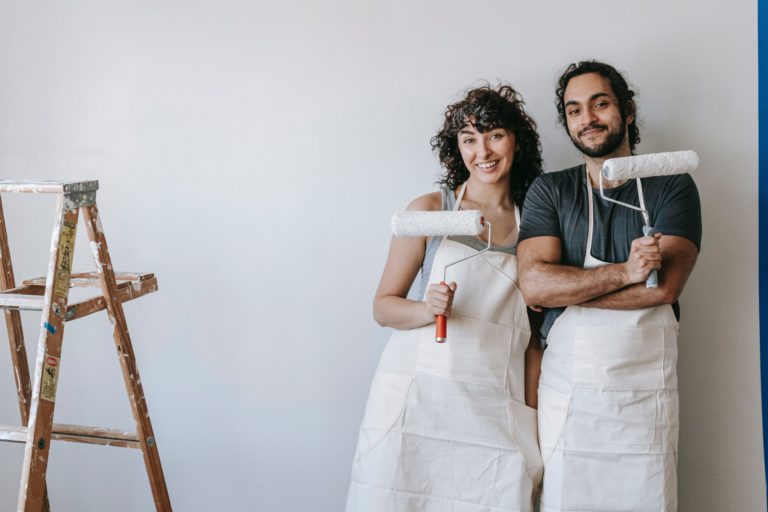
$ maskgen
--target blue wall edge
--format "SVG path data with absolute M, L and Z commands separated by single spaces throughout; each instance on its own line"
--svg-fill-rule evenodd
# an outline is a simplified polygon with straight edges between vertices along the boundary
M 759 211 L 758 227 L 759 239 L 759 311 L 761 382 L 763 430 L 764 462 L 766 470 L 766 485 L 768 489 L 768 90 L 768 21 L 768 0 L 758 0 L 758 98 L 759 130 L 758 134 L 759 160 L 758 177 Z

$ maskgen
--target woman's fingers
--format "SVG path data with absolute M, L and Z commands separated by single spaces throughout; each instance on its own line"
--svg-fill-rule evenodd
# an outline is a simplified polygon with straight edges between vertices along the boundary
M 451 311 L 454 294 L 457 286 L 455 282 L 451 282 L 446 284 L 433 284 L 429 285 L 425 298 L 428 311 L 433 315 L 442 315 L 449 316 Z

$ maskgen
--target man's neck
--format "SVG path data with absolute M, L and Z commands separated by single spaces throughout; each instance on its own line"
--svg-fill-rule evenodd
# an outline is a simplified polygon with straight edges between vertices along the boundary
M 631 150 L 623 145 L 604 157 L 590 157 L 585 155 L 585 162 L 590 182 L 591 188 L 599 188 L 599 182 L 604 162 L 609 159 L 622 157 L 631 156 Z M 609 180 L 603 177 L 603 188 L 608 189 L 618 187 L 627 181 L 625 180 Z

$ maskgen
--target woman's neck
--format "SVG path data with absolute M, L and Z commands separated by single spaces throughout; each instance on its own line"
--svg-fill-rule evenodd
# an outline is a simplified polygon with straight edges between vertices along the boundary
M 474 181 L 470 179 L 465 184 L 465 191 L 463 197 L 463 201 L 468 201 L 483 210 L 508 210 L 513 208 L 514 204 L 510 196 L 508 180 L 498 183 L 490 184 Z M 458 196 L 459 189 L 455 192 Z

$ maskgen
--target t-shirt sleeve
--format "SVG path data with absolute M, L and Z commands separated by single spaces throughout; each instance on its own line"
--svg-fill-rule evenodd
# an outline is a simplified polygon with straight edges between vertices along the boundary
M 519 241 L 541 236 L 551 236 L 560 237 L 561 233 L 559 217 L 554 196 L 554 188 L 548 176 L 543 175 L 536 178 L 527 192 L 522 214 L 519 236 Z
M 692 241 L 700 251 L 701 246 L 702 224 L 700 200 L 697 188 L 690 174 L 682 174 L 675 177 L 663 195 L 660 207 L 656 216 L 654 227 L 655 231 L 668 235 L 683 237 Z

